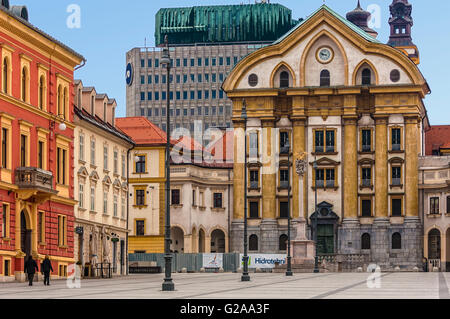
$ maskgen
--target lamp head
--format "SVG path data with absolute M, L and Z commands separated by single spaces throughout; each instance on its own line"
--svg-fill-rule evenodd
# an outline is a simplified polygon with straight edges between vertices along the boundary
M 61 131 L 65 131 L 67 128 L 66 124 L 62 122 L 62 123 L 59 124 L 59 130 Z

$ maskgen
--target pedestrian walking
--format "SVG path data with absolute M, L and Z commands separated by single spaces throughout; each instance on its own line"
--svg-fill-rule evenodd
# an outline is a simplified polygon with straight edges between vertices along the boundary
M 41 265 L 41 271 L 44 276 L 44 285 L 50 285 L 50 272 L 53 272 L 53 269 L 48 255 L 46 255 L 44 260 L 42 264 Z
M 33 284 L 34 274 L 35 276 L 36 271 L 39 271 L 39 269 L 36 262 L 32 257 L 31 254 L 28 259 L 25 263 L 24 267 L 24 271 L 26 272 L 28 276 L 29 286 L 32 286 Z

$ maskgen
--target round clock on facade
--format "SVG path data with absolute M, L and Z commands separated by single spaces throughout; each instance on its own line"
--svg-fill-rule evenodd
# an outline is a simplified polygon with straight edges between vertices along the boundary
M 132 63 L 128 63 L 127 67 L 126 68 L 126 82 L 128 86 L 131 86 L 133 81 L 133 68 L 131 64 Z
M 333 60 L 334 56 L 334 53 L 332 49 L 328 47 L 321 47 L 317 52 L 317 60 L 321 63 L 329 63 Z

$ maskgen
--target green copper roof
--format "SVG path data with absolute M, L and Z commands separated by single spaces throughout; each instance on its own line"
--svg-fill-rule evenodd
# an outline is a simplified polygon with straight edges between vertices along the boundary
M 327 10 L 330 13 L 358 34 L 365 39 L 371 42 L 377 43 L 381 43 L 381 42 L 351 22 L 327 6 L 323 5 L 315 11 L 306 19 L 302 21 L 297 25 L 292 28 L 291 30 L 276 41 L 272 44 L 277 44 L 279 43 L 289 36 L 291 33 L 309 20 L 319 12 L 323 9 Z
M 259 3 L 260 4 L 244 5 L 206 6 L 179 8 L 166 8 L 160 9 L 156 15 L 155 24 L 155 43 L 157 47 L 164 42 L 164 35 L 169 35 L 169 44 L 219 43 L 234 42 L 270 42 L 274 41 L 291 29 L 298 21 L 293 20 L 291 10 L 279 4 Z

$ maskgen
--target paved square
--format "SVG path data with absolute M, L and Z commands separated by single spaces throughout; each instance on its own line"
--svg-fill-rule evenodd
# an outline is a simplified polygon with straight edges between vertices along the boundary
M 27 283 L 0 283 L 0 299 L 106 299 L 227 299 L 367 299 L 450 299 L 448 284 L 450 273 L 382 273 L 380 277 L 380 288 L 368 288 L 367 281 L 369 274 L 365 273 L 296 274 L 292 277 L 287 277 L 282 274 L 263 273 L 251 274 L 251 282 L 241 283 L 239 273 L 202 274 L 173 274 L 176 292 L 161 292 L 161 286 L 164 274 L 148 275 L 133 275 L 112 279 L 94 280 L 82 280 L 80 289 L 69 289 L 64 280 L 52 281 L 52 286 L 44 286 L 42 282 L 37 282 L 30 288 Z

